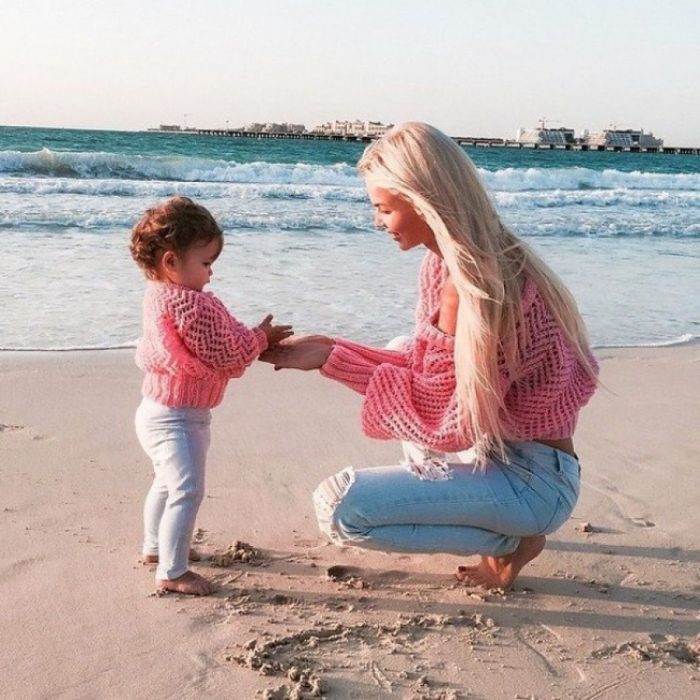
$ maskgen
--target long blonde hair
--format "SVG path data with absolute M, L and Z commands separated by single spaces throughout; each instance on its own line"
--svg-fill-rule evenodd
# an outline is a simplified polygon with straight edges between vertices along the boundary
M 510 373 L 518 366 L 518 334 L 525 331 L 521 299 L 524 280 L 528 277 L 534 282 L 548 307 L 590 375 L 595 376 L 589 358 L 589 347 L 585 326 L 572 295 L 554 273 L 531 248 L 503 225 L 471 160 L 455 141 L 434 127 L 420 122 L 408 122 L 395 127 L 367 147 L 358 165 L 359 172 L 368 185 L 387 189 L 409 201 L 432 230 L 459 297 L 455 342 L 455 366 L 461 426 L 472 437 L 478 460 L 481 464 L 493 450 L 504 457 L 508 435 L 504 420 L 505 408 L 500 389 L 499 350 Z

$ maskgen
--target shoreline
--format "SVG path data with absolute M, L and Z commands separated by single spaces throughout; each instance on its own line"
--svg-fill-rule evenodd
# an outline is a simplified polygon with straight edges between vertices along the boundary
M 8 604 L 0 607 L 0 633 L 11 642 L 0 647 L 5 693 L 9 698 L 229 697 L 282 699 L 296 689 L 303 698 L 317 679 L 330 699 L 403 697 L 415 700 L 455 700 L 469 697 L 614 698 L 693 697 L 700 686 L 700 604 L 697 546 L 700 448 L 692 441 L 700 416 L 700 367 L 696 345 L 679 347 L 598 350 L 604 386 L 582 412 L 575 438 L 583 469 L 581 497 L 570 521 L 550 537 L 543 554 L 524 569 L 512 591 L 485 591 L 457 585 L 451 573 L 464 556 L 391 554 L 329 545 L 318 532 L 310 495 L 319 481 L 351 464 L 358 468 L 398 462 L 398 444 L 367 439 L 360 433 L 360 396 L 314 373 L 278 371 L 259 363 L 230 385 L 223 403 L 214 410 L 207 492 L 198 517 L 197 545 L 206 556 L 194 569 L 215 580 L 221 589 L 212 597 L 154 596 L 153 569 L 139 563 L 140 514 L 151 471 L 134 435 L 133 415 L 140 398 L 140 374 L 127 350 L 0 354 L 0 479 L 0 591 Z M 253 561 L 230 560 L 239 541 L 258 551 Z M 217 567 L 209 557 L 218 552 L 226 565 Z M 308 687 L 296 679 L 309 668 Z
M 130 350 L 134 350 L 136 346 L 135 342 L 99 347 L 95 346 L 55 348 L 6 348 L 0 347 L 0 357 L 4 354 L 20 354 L 25 353 L 30 354 L 71 353 L 96 352 Z M 647 349 L 656 349 L 700 346 L 700 336 L 687 333 L 676 339 L 664 341 L 634 344 L 614 345 L 591 345 L 592 351 Z

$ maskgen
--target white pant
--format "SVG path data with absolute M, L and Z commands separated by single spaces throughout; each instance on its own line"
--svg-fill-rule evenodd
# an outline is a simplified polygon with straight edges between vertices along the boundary
M 143 554 L 159 556 L 156 579 L 176 579 L 188 570 L 188 558 L 197 512 L 204 494 L 206 456 L 210 441 L 211 410 L 194 408 L 169 408 L 144 397 L 136 413 L 135 426 L 139 442 L 153 463 L 154 478 L 144 504 L 144 537 Z

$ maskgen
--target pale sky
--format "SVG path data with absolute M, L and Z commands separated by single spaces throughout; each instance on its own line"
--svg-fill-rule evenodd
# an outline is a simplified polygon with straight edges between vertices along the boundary
M 553 125 L 577 129 L 642 128 L 664 138 L 667 145 L 700 145 L 700 0 L 298 0 L 2 0 L 0 7 L 0 124 L 139 130 L 165 122 L 203 127 L 235 127 L 251 121 L 290 121 L 311 126 L 332 119 L 365 119 L 396 123 L 410 119 L 429 121 L 454 136 L 514 136 L 518 126 L 533 127 L 543 116 Z

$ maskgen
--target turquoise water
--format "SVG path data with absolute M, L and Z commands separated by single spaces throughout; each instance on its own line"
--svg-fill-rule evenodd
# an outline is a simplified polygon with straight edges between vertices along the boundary
M 151 132 L 125 132 L 13 127 L 0 127 L 0 153 L 10 151 L 33 152 L 45 148 L 58 151 L 93 152 L 99 151 L 129 155 L 173 155 L 235 160 L 241 162 L 263 161 L 267 162 L 328 164 L 340 162 L 355 163 L 364 149 L 364 145 L 352 142 L 223 138 Z M 622 172 L 700 173 L 700 157 L 678 155 L 517 150 L 492 148 L 467 148 L 468 153 L 477 166 L 493 170 L 505 168 L 590 168 L 596 170 L 612 169 Z
M 211 286 L 243 321 L 256 322 L 269 310 L 303 331 L 320 331 L 378 343 L 409 330 L 415 301 L 415 275 L 421 252 L 399 253 L 387 236 L 373 230 L 371 209 L 354 166 L 363 149 L 362 143 L 201 137 L 193 135 L 0 127 L 0 236 L 3 252 L 0 291 L 7 302 L 0 323 L 0 348 L 106 347 L 131 343 L 138 334 L 142 280 L 126 251 L 129 230 L 145 207 L 176 192 L 194 197 L 210 208 L 226 229 L 227 243 Z M 596 345 L 672 344 L 698 335 L 700 304 L 700 157 L 657 154 L 591 153 L 468 148 L 504 220 L 540 251 L 576 294 Z

